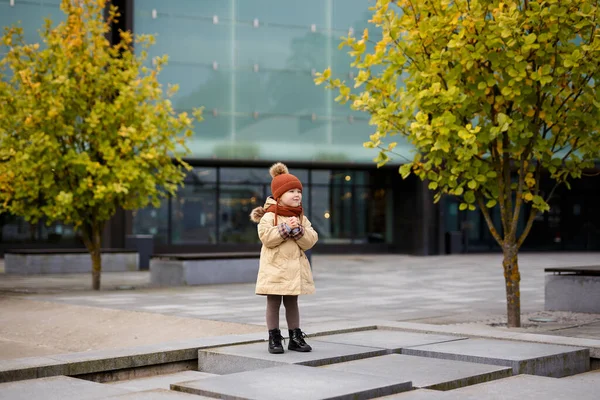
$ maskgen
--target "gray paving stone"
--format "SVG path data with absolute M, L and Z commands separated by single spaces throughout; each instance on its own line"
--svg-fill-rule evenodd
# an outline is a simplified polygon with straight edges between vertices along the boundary
M 386 349 L 332 343 L 315 340 L 308 340 L 314 351 L 305 353 L 289 351 L 285 345 L 285 354 L 269 354 L 267 348 L 267 342 L 235 346 L 231 346 L 202 350 L 198 351 L 198 371 L 222 375 L 264 368 L 294 364 L 310 366 L 319 366 L 387 354 Z
M 452 336 L 448 335 L 438 335 L 421 333 L 405 332 L 380 329 L 373 330 L 347 333 L 316 337 L 316 340 L 330 342 L 345 344 L 382 348 L 397 352 L 403 348 L 408 347 L 452 341 L 466 339 L 465 337 Z
M 48 400 L 81 400 L 100 399 L 115 395 L 126 394 L 130 392 L 123 389 L 102 384 L 64 376 L 53 377 L 19 381 L 0 384 L 0 399 L 21 400 L 41 399 Z
M 567 377 L 561 379 L 567 381 L 587 382 L 597 384 L 599 389 L 600 387 L 600 370 L 596 370 L 585 373 L 576 375 L 574 375 Z
M 413 387 L 440 390 L 448 390 L 511 376 L 513 370 L 509 367 L 501 367 L 489 365 L 472 363 L 395 354 L 341 363 L 321 367 L 322 369 L 342 371 L 394 378 L 402 378 L 412 381 Z
M 450 392 L 444 392 L 445 397 L 441 399 L 456 400 L 518 399 L 521 400 L 537 400 L 541 399 L 562 400 L 596 400 L 599 398 L 598 391 L 598 385 L 589 383 L 584 383 L 531 375 L 520 375 L 513 377 L 454 390 Z
M 287 365 L 278 367 L 249 371 L 184 383 L 170 386 L 174 390 L 178 390 L 190 393 L 225 399 L 259 399 L 264 400 L 277 399 L 369 399 L 392 394 L 411 389 L 411 382 L 406 380 L 326 370 L 298 365 Z
M 183 371 L 175 373 L 135 379 L 108 383 L 110 386 L 117 387 L 127 390 L 134 391 L 143 391 L 155 389 L 169 389 L 171 384 L 181 382 L 202 379 L 216 375 L 195 371 Z
M 513 375 L 526 374 L 556 377 L 563 377 L 589 371 L 590 367 L 589 349 L 585 349 L 573 347 L 484 339 L 469 339 L 407 348 L 402 350 L 402 354 L 480 363 L 493 365 L 508 366 L 513 368 Z
M 108 397 L 106 399 L 133 400 L 198 400 L 211 399 L 211 398 L 203 396 L 194 395 L 172 390 L 162 389 L 156 389 L 152 390 L 142 391 L 128 394 Z

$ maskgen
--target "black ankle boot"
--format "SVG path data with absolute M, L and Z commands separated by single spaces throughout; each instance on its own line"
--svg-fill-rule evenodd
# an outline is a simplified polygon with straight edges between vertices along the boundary
M 300 327 L 289 331 L 289 342 L 288 349 L 291 350 L 301 352 L 309 352 L 312 350 L 311 346 L 306 343 L 304 339 L 307 336 L 301 331 Z
M 284 353 L 282 342 L 283 338 L 279 329 L 273 329 L 269 331 L 269 340 L 268 349 L 269 353 L 275 354 L 279 354 Z

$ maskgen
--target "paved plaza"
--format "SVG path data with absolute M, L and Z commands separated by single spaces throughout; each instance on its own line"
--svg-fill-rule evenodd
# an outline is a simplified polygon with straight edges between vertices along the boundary
M 103 274 L 103 291 L 89 291 L 89 274 L 26 276 L 0 274 L 0 371 L 8 382 L 0 385 L 0 398 L 18 398 L 22 392 L 31 398 L 52 388 L 68 398 L 197 398 L 277 398 L 278 394 L 268 393 L 268 386 L 254 384 L 270 374 L 288 385 L 287 395 L 302 398 L 461 398 L 498 398 L 505 385 L 528 385 L 535 389 L 528 399 L 560 382 L 585 399 L 600 382 L 600 373 L 584 371 L 597 367 L 600 356 L 600 315 L 544 311 L 544 268 L 600 264 L 599 253 L 525 253 L 520 255 L 522 314 L 522 329 L 505 328 L 505 296 L 500 254 L 462 255 L 421 257 L 401 255 L 314 255 L 313 265 L 317 294 L 300 298 L 302 324 L 315 351 L 306 355 L 290 352 L 275 360 L 266 351 L 265 298 L 254 295 L 254 284 L 238 284 L 152 289 L 147 271 Z M 125 371 L 123 359 L 135 366 L 156 364 L 157 355 L 177 363 L 179 370 L 156 370 L 157 377 L 119 377 L 116 382 L 100 382 L 99 368 Z M 313 381 L 314 390 L 306 391 L 301 379 Z M 82 381 L 73 377 L 85 377 L 97 382 Z M 280 325 L 285 328 L 283 306 Z

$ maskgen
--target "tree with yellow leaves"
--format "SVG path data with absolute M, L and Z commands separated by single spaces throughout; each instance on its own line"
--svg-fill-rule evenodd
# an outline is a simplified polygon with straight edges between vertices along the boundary
M 0 183 L 0 211 L 18 215 L 33 223 L 43 219 L 71 224 L 79 230 L 92 259 L 92 288 L 100 289 L 101 261 L 101 235 L 105 224 L 119 207 L 130 210 L 146 206 L 150 202 L 157 207 L 162 197 L 175 193 L 189 167 L 181 158 L 188 151 L 185 141 L 192 133 L 193 117 L 185 113 L 176 114 L 169 99 L 178 88 L 163 89 L 156 78 L 167 61 L 167 56 L 153 59 L 154 68 L 146 65 L 147 49 L 153 42 L 152 36 L 140 36 L 135 43 L 139 50 L 137 55 L 133 50 L 134 40 L 130 32 L 120 32 L 120 42 L 113 46 L 107 39 L 111 24 L 119 17 L 118 10 L 104 0 L 62 0 L 61 8 L 66 16 L 66 20 L 54 28 L 48 19 L 40 34 L 42 44 L 26 44 L 20 27 L 7 27 L 1 41 L 8 51 L 0 63 Z M 198 110 L 194 117 L 201 118 Z
M 494 238 L 502 249 L 507 302 L 508 326 L 520 326 L 520 276 L 518 264 L 518 251 L 529 233 L 537 213 L 547 211 L 551 191 L 543 192 L 540 187 L 541 174 L 547 174 L 557 185 L 578 177 L 600 157 L 600 28 L 600 5 L 594 0 L 426 0 L 377 0 L 371 22 L 382 36 L 370 49 L 369 31 L 365 30 L 361 38 L 349 37 L 343 39 L 342 45 L 350 47 L 354 66 L 359 70 L 353 84 L 362 92 L 356 93 L 346 83 L 332 77 L 329 68 L 316 78 L 316 83 L 328 82 L 328 88 L 340 91 L 338 101 L 351 103 L 351 108 L 369 113 L 376 131 L 364 146 L 380 150 L 375 162 L 380 166 L 388 162 L 396 143 L 383 143 L 390 135 L 403 135 L 414 147 L 414 157 L 399 168 L 404 178 L 412 173 L 427 181 L 437 203 L 443 194 L 461 198 L 460 210 L 480 209 Z M 501 227 L 494 226 L 489 209 L 500 207 Z M 522 231 L 517 224 L 525 206 L 529 208 L 529 215 Z

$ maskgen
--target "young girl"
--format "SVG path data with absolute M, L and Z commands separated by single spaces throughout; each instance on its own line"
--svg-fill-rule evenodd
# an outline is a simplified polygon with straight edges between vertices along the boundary
M 318 236 L 307 217 L 303 215 L 302 201 L 302 184 L 297 177 L 289 173 L 288 169 L 283 163 L 276 163 L 270 169 L 272 180 L 271 186 L 272 196 L 268 198 L 264 206 L 254 209 L 251 214 L 251 220 L 258 223 L 258 234 L 262 244 L 256 288 L 256 294 L 267 296 L 266 320 L 269 333 L 268 352 L 276 354 L 283 353 L 282 336 L 279 327 L 279 313 L 281 302 L 285 304 L 287 325 L 289 330 L 289 342 L 288 349 L 301 352 L 307 352 L 313 349 L 304 341 L 305 335 L 301 330 L 298 303 L 298 294 L 313 294 L 315 290 L 310 264 L 304 251 L 311 249 L 318 240 Z

